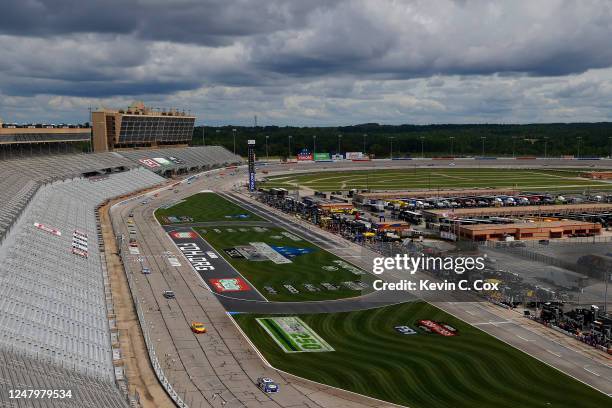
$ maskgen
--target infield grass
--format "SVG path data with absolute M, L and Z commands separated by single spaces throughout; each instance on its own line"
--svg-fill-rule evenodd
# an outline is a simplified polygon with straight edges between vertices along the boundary
M 304 378 L 413 408 L 532 408 L 600 408 L 611 404 L 610 398 L 549 366 L 424 302 L 390 306 L 354 312 L 305 315 L 298 316 L 336 351 L 322 353 L 285 353 L 255 319 L 262 315 L 239 314 L 233 316 L 244 331 L 273 366 Z M 416 329 L 415 322 L 421 318 L 444 322 L 459 330 L 456 337 L 444 337 L 434 334 L 401 335 L 394 330 L 395 325 L 407 325 Z
M 260 185 L 264 187 L 280 187 L 288 189 L 294 189 L 298 186 L 320 191 L 330 191 L 356 189 L 388 190 L 411 189 L 470 188 L 515 188 L 532 191 L 570 191 L 581 192 L 589 190 L 595 191 L 612 189 L 612 184 L 578 177 L 581 172 L 575 171 L 549 170 L 541 170 L 477 168 L 417 168 L 415 169 L 365 170 L 336 172 L 336 171 L 273 176 L 267 177 L 268 181 Z
M 187 216 L 193 218 L 193 222 L 230 221 L 257 221 L 262 219 L 260 217 L 214 193 L 199 193 L 187 198 L 182 202 L 169 208 L 160 208 L 156 210 L 155 215 L 159 222 L 163 225 L 172 224 L 166 220 L 168 216 L 176 216 L 174 217 Z M 247 215 L 243 218 L 240 218 L 241 215 Z
M 361 290 L 349 290 L 341 283 L 348 281 L 362 281 L 367 283 L 370 291 L 373 276 L 365 271 L 362 275 L 357 275 L 342 267 L 337 262 L 344 262 L 331 253 L 300 237 L 290 234 L 297 242 L 282 234 L 288 233 L 283 229 L 275 227 L 266 227 L 266 231 L 257 230 L 251 226 L 242 228 L 218 226 L 194 229 L 269 300 L 274 301 L 304 301 L 337 299 L 361 295 Z M 243 258 L 233 258 L 224 250 L 249 244 L 253 242 L 263 242 L 270 246 L 298 249 L 305 249 L 313 252 L 302 254 L 289 259 L 293 262 L 284 264 L 276 264 L 270 260 L 260 261 L 255 261 Z M 322 282 L 330 283 L 339 289 L 330 291 L 321 286 Z M 315 292 L 308 291 L 303 284 L 314 284 L 319 290 Z M 291 285 L 300 292 L 296 294 L 292 294 L 282 285 Z M 266 290 L 264 286 L 271 286 L 277 293 L 273 294 Z

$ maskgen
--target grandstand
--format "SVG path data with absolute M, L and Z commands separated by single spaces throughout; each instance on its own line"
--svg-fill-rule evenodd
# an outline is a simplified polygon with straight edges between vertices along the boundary
M 238 156 L 233 154 L 221 146 L 200 146 L 196 147 L 175 148 L 121 151 L 116 152 L 136 164 L 146 166 L 152 171 L 167 176 L 174 174 L 181 174 L 191 172 L 208 170 L 215 167 L 234 165 L 242 163 L 242 159 Z
M 156 184 L 164 180 L 158 176 L 143 169 L 136 169 L 95 181 L 84 179 L 57 182 L 41 187 L 0 249 L 0 328 L 0 344 L 53 361 L 76 371 L 106 379 L 113 379 L 114 373 L 111 362 L 110 344 L 101 260 L 99 254 L 96 220 L 94 210 L 99 203 L 109 198 Z M 74 230 L 86 236 L 84 256 L 73 253 Z
M 101 178 L 60 181 L 41 186 L 0 247 L 0 350 L 9 351 L 11 355 L 7 360 L 20 361 L 22 365 L 43 363 L 72 371 L 77 377 L 103 383 L 100 389 L 109 389 L 115 379 L 110 331 L 109 312 L 106 299 L 107 284 L 100 255 L 95 210 L 96 206 L 111 197 L 124 194 L 160 183 L 162 178 L 142 168 L 139 168 Z M 45 374 L 38 379 L 35 371 L 30 371 L 28 378 L 34 383 L 44 384 Z M 0 370 L 0 383 L 10 383 L 14 380 L 8 372 Z
M 136 166 L 133 162 L 111 153 L 101 153 L 99 154 L 71 154 L 42 156 L 5 160 L 0 160 L 0 173 L 2 177 L 0 181 L 0 241 L 2 240 L 6 232 L 21 213 L 41 185 L 59 180 L 69 179 L 86 175 L 105 174 L 125 170 Z
M 125 397 L 121 395 L 119 389 L 111 383 L 91 377 L 80 374 L 71 370 L 62 368 L 52 364 L 17 353 L 0 350 L 0 396 L 0 408 L 28 407 L 83 408 L 122 408 L 126 407 Z M 63 390 L 70 389 L 72 397 L 63 399 L 31 399 L 24 401 L 10 400 L 6 398 L 9 394 L 9 390 L 30 389 Z
M 97 206 L 108 199 L 156 185 L 165 181 L 155 171 L 165 175 L 213 168 L 240 162 L 240 158 L 219 147 L 209 146 L 197 148 L 176 148 L 134 152 L 40 156 L 0 161 L 0 170 L 4 176 L 0 181 L 0 390 L 5 396 L 8 389 L 72 389 L 74 398 L 61 400 L 29 400 L 27 406 L 103 407 L 126 407 L 126 400 L 120 390 L 126 391 L 121 364 L 116 364 L 120 354 L 113 346 L 117 341 L 113 308 L 96 211 Z M 172 158 L 172 165 L 159 165 L 160 169 L 150 168 L 141 159 Z M 12 401 L 0 400 L 0 407 L 22 406 Z

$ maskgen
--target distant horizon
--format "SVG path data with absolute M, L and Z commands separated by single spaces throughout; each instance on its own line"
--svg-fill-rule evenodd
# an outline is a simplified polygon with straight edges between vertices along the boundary
M 520 123 L 502 122 L 448 122 L 426 123 L 389 123 L 367 122 L 348 124 L 324 124 L 320 125 L 282 124 L 257 124 L 258 128 L 272 127 L 323 128 L 351 127 L 370 126 L 396 126 L 412 126 L 416 127 L 439 126 L 516 126 L 543 125 L 579 125 L 612 124 L 612 119 L 604 121 L 594 121 L 548 122 L 524 122 Z M 66 122 L 35 120 L 37 121 L 18 121 L 8 120 L 0 115 L 0 121 L 5 124 L 12 124 L 23 125 L 30 124 L 34 125 L 41 124 L 53 124 L 57 125 L 64 124 L 81 124 L 88 123 L 89 120 Z M 219 124 L 210 124 L 198 121 L 196 116 L 195 127 L 230 127 L 255 128 L 254 124 L 227 123 Z

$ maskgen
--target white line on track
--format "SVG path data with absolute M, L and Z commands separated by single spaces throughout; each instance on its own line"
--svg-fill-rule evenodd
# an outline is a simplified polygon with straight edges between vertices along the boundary
M 590 373 L 598 377 L 600 377 L 600 374 L 597 373 L 587 368 L 589 366 L 585 367 L 584 366 L 584 370 L 585 370 Z
M 519 335 L 517 335 L 517 337 L 525 341 L 536 341 L 534 340 L 530 340 L 523 337 Z
M 547 349 L 546 350 L 547 352 L 560 358 L 561 356 L 560 354 Z
M 487 322 L 473 323 L 469 323 L 474 326 L 485 325 L 496 325 L 501 324 L 514 323 L 510 321 L 489 321 Z M 532 341 L 530 340 L 525 340 L 528 341 Z

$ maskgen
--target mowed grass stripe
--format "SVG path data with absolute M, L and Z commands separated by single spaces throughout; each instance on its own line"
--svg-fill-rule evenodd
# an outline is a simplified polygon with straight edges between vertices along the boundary
M 579 171 L 569 172 L 553 170 L 487 169 L 469 169 L 420 168 L 416 169 L 387 170 L 310 173 L 292 175 L 288 181 L 285 176 L 271 177 L 265 186 L 293 188 L 298 185 L 320 190 L 332 190 L 352 188 L 400 189 L 421 188 L 472 187 L 540 187 L 548 189 L 557 189 L 567 186 L 571 189 L 589 188 L 591 187 L 603 190 L 612 189 L 612 184 L 577 178 Z
M 507 408 L 522 407 L 601 407 L 611 403 L 608 397 L 480 331 L 425 303 L 413 303 L 348 313 L 301 315 L 301 319 L 337 351 L 326 353 L 305 353 L 285 354 L 262 329 L 252 324 L 254 316 L 238 315 L 236 319 L 271 364 L 276 367 L 304 377 L 414 408 L 449 407 L 465 408 L 486 407 Z M 459 336 L 447 338 L 431 334 L 406 336 L 396 333 L 393 326 L 406 325 L 413 327 L 418 319 L 430 319 L 446 322 L 459 330 Z
M 281 346 L 289 350 L 299 352 L 299 348 L 293 340 L 287 337 L 285 332 L 281 329 L 275 321 L 271 319 L 258 319 L 258 322 L 263 325 L 269 330 L 269 334 L 280 343 L 283 345 Z
M 254 221 L 261 220 L 260 217 L 214 193 L 199 193 L 187 198 L 182 202 L 169 208 L 160 208 L 155 211 L 155 215 L 159 222 L 163 224 L 169 224 L 165 221 L 165 217 L 172 216 L 178 217 L 185 216 L 193 218 L 193 222 L 228 221 L 238 221 L 242 220 L 249 221 Z M 243 214 L 247 214 L 248 218 L 237 218 L 237 216 Z

